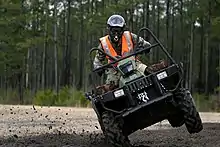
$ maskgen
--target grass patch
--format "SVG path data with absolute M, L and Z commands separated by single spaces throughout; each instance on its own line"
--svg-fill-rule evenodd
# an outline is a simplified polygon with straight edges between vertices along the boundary
M 39 91 L 35 94 L 29 90 L 28 89 L 24 90 L 23 97 L 23 104 L 25 105 L 29 105 L 50 106 L 59 106 L 80 107 L 91 107 L 90 101 L 85 98 L 84 93 L 83 91 L 78 91 L 72 87 L 64 87 L 60 89 L 58 93 L 57 93 L 52 89 L 41 90 Z M 220 98 L 216 95 L 209 95 L 209 96 L 202 94 L 195 93 L 194 92 L 193 97 L 195 101 L 197 109 L 201 112 L 220 112 Z M 15 105 L 20 104 L 20 99 L 19 94 L 17 90 L 10 89 L 4 90 L 5 89 L 0 89 L 0 103 L 3 104 L 10 104 Z
M 24 90 L 23 97 L 23 104 L 26 105 L 33 105 L 31 104 L 42 106 L 63 106 L 82 107 L 91 107 L 90 102 L 90 101 L 85 98 L 84 93 L 83 91 L 78 91 L 75 89 L 71 87 L 64 87 L 60 89 L 58 93 L 57 93 L 52 89 L 40 90 L 35 94 L 29 90 Z M 20 104 L 20 97 L 18 91 L 10 89 L 4 90 L 5 89 L 0 89 L 0 103 L 3 104 L 8 104 L 15 105 Z
M 20 104 L 20 96 L 18 91 L 14 89 L 8 88 L 10 89 L 5 90 L 7 89 L 0 89 L 0 103 L 3 104 L 11 104 L 15 105 Z M 33 95 L 30 90 L 24 90 L 23 95 L 23 103 L 24 105 L 31 104 L 32 102 Z
M 33 102 L 36 105 L 45 106 L 65 106 L 82 107 L 90 107 L 90 103 L 85 97 L 83 92 L 82 91 L 78 91 L 73 88 L 65 87 L 63 87 L 58 93 L 58 94 L 53 90 L 52 89 L 48 89 L 43 91 L 38 91 L 35 96 Z
M 207 95 L 195 93 L 194 95 L 193 93 L 193 97 L 195 101 L 197 109 L 201 112 L 220 112 L 220 98 L 218 98 L 218 95 L 208 95 L 207 97 Z

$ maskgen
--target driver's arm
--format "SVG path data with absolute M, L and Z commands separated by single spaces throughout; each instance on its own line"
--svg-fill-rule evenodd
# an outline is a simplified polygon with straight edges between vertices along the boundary
M 138 36 L 136 34 L 132 33 L 131 34 L 134 46 L 137 44 L 139 44 L 137 45 L 145 48 L 151 46 L 151 44 L 147 41 L 145 40 L 141 37 L 139 37 L 139 42 L 138 40 Z
M 106 60 L 105 59 L 105 55 L 101 52 L 97 50 L 96 53 L 93 63 L 94 70 L 95 69 L 99 67 L 102 66 L 102 61 Z M 100 43 L 98 47 L 98 48 L 103 50 L 103 49 Z

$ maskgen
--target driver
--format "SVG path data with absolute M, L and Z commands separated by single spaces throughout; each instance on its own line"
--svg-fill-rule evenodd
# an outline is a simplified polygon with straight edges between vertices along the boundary
M 139 41 L 137 42 L 137 35 L 129 31 L 125 31 L 125 28 L 126 24 L 124 18 L 120 15 L 113 15 L 108 18 L 107 23 L 107 27 L 108 35 L 104 36 L 99 39 L 100 43 L 98 47 L 99 48 L 103 50 L 107 53 L 115 57 L 120 57 L 124 56 L 134 49 L 133 48 L 137 43 L 139 47 L 141 47 L 140 46 L 145 48 L 151 45 L 150 43 L 146 41 L 141 37 L 139 37 Z M 118 86 L 118 82 L 120 77 L 120 73 L 116 71 L 112 68 L 110 68 L 104 72 L 107 74 L 106 85 L 111 85 L 111 87 L 114 86 L 112 87 Z M 95 69 L 100 67 L 101 65 L 102 67 L 102 62 L 107 58 L 109 64 L 112 60 L 109 57 L 97 50 L 95 58 L 93 62 L 93 65 Z M 138 60 L 136 60 L 136 63 L 138 70 L 146 74 L 147 74 L 146 65 L 142 63 Z M 100 71 L 99 73 L 100 77 L 104 71 Z

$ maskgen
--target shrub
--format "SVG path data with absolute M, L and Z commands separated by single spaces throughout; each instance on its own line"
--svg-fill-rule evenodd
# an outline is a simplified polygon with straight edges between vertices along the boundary
M 39 90 L 36 94 L 35 98 L 34 96 L 34 104 L 39 105 L 43 106 L 42 105 L 50 106 L 54 105 L 56 100 L 56 96 L 53 90 L 49 89 L 40 91 Z
M 15 90 L 13 90 L 9 88 L 10 89 L 4 90 L 6 89 L 0 89 L 0 103 L 3 104 L 19 104 L 19 95 L 17 91 Z
M 199 111 L 210 111 L 210 110 L 211 100 L 210 102 L 208 97 L 209 96 L 207 96 L 203 94 L 200 94 L 197 93 L 193 94 L 193 96 L 196 106 Z
M 35 97 L 34 98 L 34 104 L 38 105 L 55 106 L 66 106 L 83 107 L 89 107 L 89 101 L 85 98 L 83 93 L 82 91 L 78 91 L 75 89 L 71 87 L 64 87 L 60 89 L 58 93 L 57 93 L 54 91 L 49 89 L 47 90 L 37 92 Z
M 196 105 L 196 106 L 200 112 L 220 112 L 220 101 L 218 97 L 219 96 L 213 95 L 208 95 L 195 93 L 194 95 L 193 93 L 193 97 L 195 101 Z

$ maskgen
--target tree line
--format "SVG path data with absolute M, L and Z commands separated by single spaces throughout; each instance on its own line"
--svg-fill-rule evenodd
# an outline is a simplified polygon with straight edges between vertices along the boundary
M 0 87 L 6 95 L 9 89 L 17 92 L 21 104 L 23 100 L 24 91 L 29 90 L 33 96 L 37 91 L 51 89 L 58 93 L 61 88 L 66 86 L 85 91 L 92 85 L 89 79 L 91 67 L 88 52 L 91 48 L 98 45 L 98 39 L 106 34 L 106 22 L 108 17 L 113 14 L 121 14 L 126 20 L 128 29 L 136 34 L 141 27 L 147 27 L 151 29 L 165 46 L 174 59 L 179 62 L 183 62 L 185 75 L 185 85 L 194 92 L 208 94 L 217 94 L 217 90 L 220 85 L 219 71 L 220 63 L 220 0 L 119 0 L 20 0 L 0 0 Z M 155 52 L 151 58 L 158 58 L 159 53 Z M 148 36 L 144 36 L 148 39 Z

